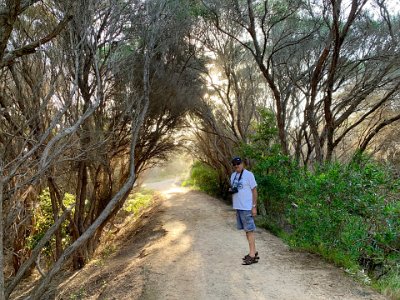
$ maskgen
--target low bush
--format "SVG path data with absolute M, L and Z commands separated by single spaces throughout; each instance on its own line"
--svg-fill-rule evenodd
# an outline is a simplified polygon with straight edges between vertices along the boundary
M 154 198 L 153 191 L 149 190 L 142 189 L 140 192 L 132 193 L 125 202 L 123 208 L 126 211 L 135 215 L 136 215 L 142 210 L 148 207 L 152 202 Z
M 393 294 L 400 293 L 399 286 L 393 283 L 399 278 L 400 254 L 400 203 L 399 199 L 400 181 L 393 176 L 390 169 L 377 163 L 366 157 L 359 157 L 349 164 L 329 163 L 313 171 L 302 170 L 289 160 L 279 155 L 258 159 L 254 171 L 259 185 L 260 201 L 265 201 L 268 222 L 263 222 L 270 228 L 279 233 L 278 226 L 284 234 L 282 235 L 292 247 L 306 250 L 317 253 L 354 273 L 361 269 L 379 290 Z
M 194 163 L 191 169 L 189 179 L 183 182 L 182 186 L 191 186 L 205 192 L 210 195 L 220 195 L 220 188 L 218 175 L 217 171 L 213 169 L 209 166 L 199 161 Z
M 47 189 L 42 190 L 38 198 L 38 203 L 34 209 L 33 218 L 32 234 L 27 238 L 26 242 L 26 246 L 30 251 L 35 247 L 40 240 L 45 234 L 48 229 L 54 224 L 54 220 L 52 207 L 49 188 L 45 188 Z M 70 240 L 69 230 L 68 225 L 69 223 L 67 219 L 61 226 L 61 233 L 63 247 L 69 244 Z M 54 234 L 52 238 L 44 248 L 44 253 L 48 258 L 52 257 L 52 253 L 55 248 L 55 239 Z M 62 201 L 64 206 L 68 207 L 72 205 L 75 201 L 75 196 L 66 192 Z

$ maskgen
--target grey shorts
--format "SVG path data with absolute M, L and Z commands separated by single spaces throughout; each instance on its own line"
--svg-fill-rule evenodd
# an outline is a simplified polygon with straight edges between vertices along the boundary
M 245 232 L 250 232 L 255 231 L 256 228 L 253 216 L 251 210 L 236 210 L 237 224 L 237 229 L 247 231 Z

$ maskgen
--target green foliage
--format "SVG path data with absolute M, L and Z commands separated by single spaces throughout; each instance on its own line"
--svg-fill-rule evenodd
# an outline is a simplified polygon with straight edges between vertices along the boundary
M 196 1 L 189 0 L 187 1 L 182 1 L 181 5 L 184 5 L 187 9 L 189 15 L 193 17 L 201 17 L 206 18 L 210 16 L 211 12 L 201 3 Z
M 100 255 L 103 260 L 109 258 L 110 256 L 116 252 L 117 248 L 118 247 L 114 244 L 110 244 L 112 245 L 107 245 L 102 251 Z
M 44 234 L 44 233 L 54 222 L 52 215 L 52 208 L 50 195 L 49 188 L 47 188 L 43 190 L 39 196 L 39 205 L 35 212 L 35 220 L 34 227 L 35 231 L 39 232 Z
M 133 214 L 136 215 L 142 210 L 146 208 L 153 203 L 153 192 L 149 190 L 144 190 L 144 189 L 139 192 L 129 195 L 129 196 L 124 205 L 124 210 Z
M 254 159 L 261 158 L 273 154 L 279 153 L 279 149 L 277 136 L 278 130 L 276 126 L 275 115 L 269 110 L 265 108 L 259 108 L 258 110 L 260 121 L 253 125 L 255 133 L 249 137 L 250 141 L 249 144 L 245 144 L 241 145 L 241 152 L 244 157 L 250 157 Z
M 286 212 L 290 207 L 291 204 L 290 197 L 293 191 L 293 181 L 299 176 L 295 164 L 292 163 L 288 157 L 280 154 L 275 154 L 277 155 L 265 156 L 259 159 L 254 165 L 252 170 L 256 178 L 258 185 L 258 189 L 259 199 L 263 199 L 267 212 L 269 221 L 269 227 L 272 228 L 277 226 L 287 230 L 288 223 L 285 217 L 286 216 Z
M 389 173 L 379 166 L 371 162 L 365 161 L 360 164 L 355 162 L 348 165 L 341 165 L 337 163 L 327 165 L 314 173 L 306 173 L 301 181 L 297 182 L 296 187 L 291 195 L 292 199 L 297 202 L 298 209 L 291 211 L 290 216 L 291 223 L 295 229 L 293 233 L 298 244 L 305 244 L 317 247 L 335 248 L 339 250 L 370 272 L 374 271 L 377 266 L 393 264 L 400 256 L 394 249 L 399 249 L 398 231 L 400 232 L 400 219 L 399 201 L 390 201 L 387 196 L 397 191 L 399 182 L 393 181 Z
M 184 182 L 182 186 L 192 186 L 201 190 L 211 195 L 218 195 L 220 192 L 218 173 L 213 169 L 209 166 L 199 161 L 194 163 L 191 169 L 189 179 Z
M 34 211 L 34 219 L 33 228 L 34 234 L 30 235 L 27 241 L 27 246 L 29 249 L 33 249 L 44 235 L 49 228 L 54 224 L 53 213 L 49 189 L 50 188 L 46 188 L 40 193 L 37 206 Z M 68 228 L 68 223 L 66 220 L 61 226 L 61 233 L 64 245 L 67 245 L 69 241 Z M 68 207 L 75 202 L 75 196 L 69 193 L 65 193 L 63 201 L 64 206 Z M 53 248 L 55 242 L 54 237 L 45 248 L 45 253 L 50 254 Z
M 399 265 L 391 270 L 386 274 L 378 281 L 374 283 L 373 282 L 373 286 L 379 290 L 385 295 L 389 297 L 391 299 L 400 299 L 400 265 Z
M 337 264 L 350 269 L 358 267 L 366 271 L 364 282 L 368 282 L 368 277 L 377 279 L 400 263 L 400 202 L 398 196 L 400 182 L 392 177 L 391 173 L 383 167 L 367 159 L 345 165 L 337 163 L 331 163 L 321 167 L 313 172 L 296 169 L 295 165 L 281 159 L 279 155 L 262 160 L 256 174 L 262 192 L 268 204 L 268 213 L 273 219 L 279 217 L 276 223 L 286 227 L 289 234 L 287 239 L 290 245 L 296 248 L 306 249 L 320 254 Z
M 261 122 L 256 125 L 256 133 L 251 137 L 254 143 L 255 142 L 261 142 L 267 145 L 269 145 L 272 141 L 276 140 L 278 130 L 276 126 L 275 116 L 273 112 L 265 108 L 259 108 L 258 111 L 260 115 L 261 121 Z

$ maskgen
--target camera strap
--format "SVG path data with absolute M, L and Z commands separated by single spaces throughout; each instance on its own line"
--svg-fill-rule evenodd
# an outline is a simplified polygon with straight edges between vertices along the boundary
M 238 183 L 239 183 L 242 177 L 242 176 L 244 169 L 243 169 L 240 174 L 239 178 L 238 179 Z M 236 174 L 233 182 L 235 182 L 237 176 L 237 172 Z

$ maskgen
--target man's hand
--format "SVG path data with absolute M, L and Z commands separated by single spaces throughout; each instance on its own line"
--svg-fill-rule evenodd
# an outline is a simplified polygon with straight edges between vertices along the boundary
M 257 208 L 255 207 L 252 208 L 252 214 L 254 218 L 257 214 Z

